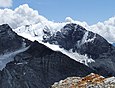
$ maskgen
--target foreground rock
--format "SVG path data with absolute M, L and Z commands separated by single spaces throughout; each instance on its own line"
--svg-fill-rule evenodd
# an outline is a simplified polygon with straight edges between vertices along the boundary
M 69 77 L 64 80 L 61 80 L 60 82 L 56 82 L 50 87 L 53 88 L 115 88 L 115 77 L 105 78 L 104 77 L 97 74 L 93 74 L 93 73 L 85 77 Z

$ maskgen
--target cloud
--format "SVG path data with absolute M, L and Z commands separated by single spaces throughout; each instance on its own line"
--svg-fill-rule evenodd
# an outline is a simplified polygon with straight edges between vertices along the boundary
M 66 17 L 65 20 L 65 22 L 71 22 L 69 23 L 73 22 L 73 19 L 70 17 Z
M 8 24 L 14 29 L 23 25 L 34 24 L 44 21 L 46 21 L 48 20 L 44 17 L 38 14 L 38 11 L 34 10 L 31 8 L 26 4 L 22 5 L 21 5 L 14 10 L 8 9 L 0 9 L 0 17 L 1 21 L 0 19 L 0 24 Z
M 0 0 L 0 7 L 11 7 L 12 5 L 12 0 Z
M 103 22 L 98 22 L 97 24 L 91 25 L 90 26 L 85 22 L 76 21 L 69 17 L 68 16 L 65 20 L 65 22 L 59 23 L 53 22 L 48 20 L 43 16 L 39 14 L 37 10 L 34 10 L 31 8 L 26 4 L 22 5 L 21 5 L 14 10 L 8 9 L 0 9 L 0 24 L 4 24 L 6 23 L 10 25 L 13 29 L 15 29 L 22 26 L 32 24 L 37 24 L 37 27 L 34 29 L 40 28 L 38 29 L 43 28 L 43 26 L 46 26 L 53 31 L 56 31 L 62 28 L 65 24 L 73 22 L 74 23 L 76 23 L 84 27 L 88 30 L 92 31 L 99 34 L 105 38 L 106 40 L 112 43 L 114 42 L 115 44 L 115 17 L 112 17 L 107 20 Z M 37 31 L 39 32 L 41 30 Z
M 110 18 L 106 21 L 102 22 L 98 22 L 98 23 L 91 26 L 90 25 L 90 30 L 101 35 L 102 36 L 111 43 L 115 42 L 115 17 L 112 17 Z
M 115 17 L 112 17 L 107 20 L 103 22 L 98 22 L 97 24 L 91 25 L 90 26 L 85 22 L 76 21 L 69 17 L 68 17 L 64 20 L 67 22 L 71 22 L 79 24 L 84 27 L 88 30 L 98 34 L 105 38 L 108 42 L 113 43 L 115 43 Z
M 115 43 L 115 16 L 113 17 L 112 17 L 107 20 L 103 22 L 98 22 L 98 23 L 93 25 L 89 25 L 85 22 L 76 21 L 74 20 L 69 17 L 68 17 L 64 20 L 67 22 L 71 22 L 76 23 L 84 27 L 88 30 L 98 34 L 105 38 L 108 42 L 113 43 Z

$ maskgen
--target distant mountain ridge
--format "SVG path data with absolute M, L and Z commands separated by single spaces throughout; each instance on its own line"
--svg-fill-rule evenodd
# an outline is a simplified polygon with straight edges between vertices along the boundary
M 112 45 L 107 42 L 104 38 L 97 34 L 90 31 L 87 31 L 86 29 L 79 25 L 71 23 L 72 24 L 68 24 L 64 26 L 61 30 L 62 31 L 59 31 L 52 35 L 49 35 L 49 30 L 47 34 L 47 32 L 43 32 L 49 37 L 47 39 L 47 37 L 43 39 L 44 42 L 48 42 L 52 44 L 56 44 L 63 48 L 67 50 L 72 50 L 74 53 L 75 51 L 83 55 L 85 55 L 85 54 L 90 58 L 95 59 L 99 58 L 99 57 L 101 54 L 109 52 L 109 49 L 111 52 L 112 48 L 115 49 Z
M 112 76 L 110 75 L 115 75 L 115 69 L 114 71 L 115 65 L 115 59 L 114 61 L 115 55 L 115 47 L 111 44 L 107 42 L 108 41 L 104 39 L 104 38 L 97 34 L 90 31 L 87 31 L 86 29 L 79 25 L 72 23 L 65 25 L 61 30 L 56 32 L 55 34 L 51 35 L 49 35 L 50 33 L 46 31 L 44 32 L 46 37 L 44 38 L 43 36 L 43 42 L 49 42 L 51 44 L 59 45 L 60 47 L 65 49 L 67 50 L 71 50 L 73 53 L 76 52 L 82 55 L 86 55 L 89 57 L 87 58 L 92 58 L 94 61 L 90 63 L 88 63 L 89 67 L 91 67 L 93 69 L 98 70 L 98 72 L 102 75 L 108 76 L 108 75 Z M 108 74 L 103 74 L 106 73 Z

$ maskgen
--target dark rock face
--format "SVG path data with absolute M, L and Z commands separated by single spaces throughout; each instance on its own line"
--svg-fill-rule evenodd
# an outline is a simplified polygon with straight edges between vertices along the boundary
M 115 69 L 114 71 L 115 65 L 114 66 L 115 62 L 115 47 L 109 43 L 102 37 L 101 36 L 90 31 L 87 31 L 86 29 L 79 25 L 71 23 L 72 24 L 68 24 L 64 26 L 61 30 L 56 33 L 52 35 L 48 35 L 50 34 L 48 30 L 48 33 L 46 32 L 44 32 L 45 36 L 47 35 L 48 37 L 43 38 L 43 42 L 49 42 L 49 43 L 58 45 L 63 48 L 67 50 L 72 50 L 73 52 L 77 52 L 82 55 L 86 55 L 90 58 L 94 59 L 95 61 L 94 63 L 90 63 L 89 66 L 94 69 L 98 70 L 98 71 L 101 75 L 105 75 L 107 76 L 111 74 L 111 75 L 115 75 Z
M 0 54 L 3 54 L 7 52 L 14 51 L 18 49 L 23 47 L 23 42 L 24 44 L 25 42 L 27 47 L 29 45 L 29 41 L 28 40 L 23 38 L 19 36 L 14 32 L 12 30 L 9 26 L 10 25 L 4 24 L 2 25 L 0 25 Z
M 50 87 L 50 85 L 57 81 L 58 81 L 65 78 L 69 76 L 85 76 L 90 73 L 93 72 L 95 72 L 86 66 L 80 63 L 75 61 L 63 54 L 59 52 L 53 51 L 45 46 L 37 42 L 34 42 L 27 51 L 24 52 L 17 55 L 15 58 L 13 62 L 8 63 L 6 67 L 2 70 L 1 75 L 0 87 L 3 88 L 46 88 Z
M 99 35 L 92 32 L 86 30 L 86 29 L 79 25 L 75 24 L 71 23 L 73 24 L 68 24 L 62 28 L 60 32 L 59 31 L 55 34 L 49 37 L 44 39 L 43 41 L 46 42 L 48 42 L 52 44 L 52 43 L 55 44 L 60 45 L 60 47 L 62 47 L 67 50 L 68 50 L 72 49 L 74 53 L 74 51 L 76 51 L 81 54 L 83 54 L 81 55 L 87 54 L 87 56 L 92 58 L 93 59 L 98 59 L 100 55 L 105 54 L 103 53 L 107 53 L 112 50 L 113 50 L 113 46 L 107 42 L 104 38 Z M 44 33 L 47 35 L 47 32 Z
M 19 36 L 11 30 L 11 28 L 7 25 L 1 25 L 0 28 L 0 54 L 6 52 L 6 50 L 9 51 L 13 51 L 18 49 L 23 46 L 23 42 L 27 44 L 25 46 L 31 45 L 30 46 L 27 50 L 20 53 L 15 56 L 13 61 L 7 64 L 5 68 L 1 71 L 0 72 L 0 88 L 46 88 L 50 87 L 53 83 L 62 79 L 73 76 L 85 76 L 91 73 L 96 73 L 100 74 L 104 76 L 110 76 L 115 75 L 115 48 L 110 44 L 103 38 L 97 34 L 95 34 L 92 32 L 88 31 L 84 28 L 78 25 L 74 24 L 67 24 L 63 29 L 62 27 L 61 32 L 57 32 L 57 33 L 51 36 L 49 31 L 44 33 L 48 36 L 44 38 L 44 42 L 47 42 L 57 44 L 66 49 L 67 50 L 68 50 L 72 49 L 74 53 L 75 51 L 83 55 L 86 54 L 95 60 L 95 62 L 89 64 L 89 67 L 74 60 L 65 55 L 60 52 L 53 51 L 47 47 L 35 41 L 33 43 Z
M 18 53 L 13 57 L 9 57 L 15 59 L 7 64 L 5 68 L 4 67 L 2 71 L 0 71 L 0 88 L 47 88 L 51 86 L 55 81 L 60 81 L 58 80 L 64 79 L 69 76 L 85 76 L 92 72 L 94 72 L 95 71 L 86 66 L 80 63 L 75 61 L 63 54 L 59 52 L 53 51 L 47 47 L 35 41 L 33 43 L 19 36 L 15 33 L 12 30 L 7 24 L 5 24 L 0 26 L 0 53 L 1 55 L 6 52 L 12 52 L 19 49 L 23 47 L 30 46 L 27 50 L 20 52 L 22 53 Z

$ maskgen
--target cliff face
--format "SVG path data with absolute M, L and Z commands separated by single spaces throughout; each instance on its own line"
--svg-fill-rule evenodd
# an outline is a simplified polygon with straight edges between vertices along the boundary
M 19 36 L 15 33 L 12 30 L 8 25 L 1 25 L 0 28 L 0 54 L 0 67 L 3 66 L 1 63 L 4 63 L 4 60 L 9 60 L 8 62 L 6 61 L 3 69 L 1 69 L 0 74 L 0 88 L 47 88 L 51 86 L 54 82 L 64 79 L 68 77 L 76 76 L 77 77 L 82 77 L 87 75 L 91 73 L 98 73 L 106 76 L 115 74 L 114 67 L 115 60 L 114 59 L 114 48 L 107 41 L 102 38 L 103 42 L 100 39 L 100 37 L 90 42 L 82 42 L 86 40 L 85 39 L 88 41 L 93 38 L 93 34 L 91 32 L 92 37 L 90 36 L 88 40 L 87 40 L 86 36 L 84 39 L 84 33 L 85 35 L 87 31 L 85 29 L 74 24 L 70 24 L 66 26 L 65 26 L 61 33 L 58 32 L 57 37 L 54 38 L 52 37 L 54 44 L 56 44 L 56 43 L 68 50 L 72 48 L 73 52 L 77 51 L 80 54 L 85 54 L 88 48 L 89 48 L 95 52 L 87 51 L 91 53 L 92 53 L 98 52 L 94 49 L 101 47 L 101 49 L 106 46 L 108 50 L 104 51 L 99 51 L 102 53 L 98 54 L 99 58 L 92 58 L 96 61 L 93 63 L 89 64 L 89 67 L 72 59 L 58 51 L 54 51 L 42 44 L 41 45 L 38 41 L 32 42 L 26 39 Z M 76 48 L 71 45 L 75 44 L 77 43 L 72 43 L 73 41 L 75 42 L 78 40 L 77 44 L 80 43 L 80 39 L 81 39 L 82 45 L 77 48 Z M 84 79 L 78 83 L 81 87 L 82 83 L 85 87 L 87 81 L 83 81 L 86 79 Z M 105 78 L 95 75 L 94 77 L 99 77 L 100 82 L 103 83 L 103 79 L 105 82 Z M 90 43 L 94 45 L 90 47 L 89 45 Z M 71 43 L 71 39 L 68 39 L 69 37 L 73 39 Z M 50 39 L 46 39 L 47 43 Z M 77 78 L 78 79 L 77 83 L 81 78 Z M 59 42 L 54 42 L 54 40 L 56 40 Z M 62 40 L 64 43 L 61 43 Z M 90 78 L 88 75 L 88 79 Z M 96 78 L 94 78 L 93 79 L 89 79 L 92 80 Z M 83 49 L 81 48 L 86 47 Z M 115 78 L 111 79 L 114 80 L 114 79 Z M 75 28 L 78 27 L 77 29 Z M 59 40 L 62 39 L 61 41 Z M 101 44 L 100 46 L 98 45 Z
M 0 83 L 1 83 L 0 87 L 3 88 L 47 88 L 56 81 L 58 81 L 65 78 L 69 76 L 84 76 L 92 72 L 94 70 L 92 70 L 86 66 L 80 63 L 75 61 L 70 58 L 59 52 L 53 51 L 45 46 L 37 42 L 33 42 L 29 49 L 24 52 L 21 53 L 16 55 L 13 61 L 7 64 L 5 68 L 1 71 L 1 79 Z
M 56 81 L 58 81 L 65 78 L 69 76 L 84 76 L 88 74 L 93 71 L 93 70 L 86 66 L 80 63 L 73 60 L 60 52 L 54 51 L 45 46 L 44 45 L 37 42 L 32 42 L 19 36 L 14 32 L 13 33 L 12 29 L 6 24 L 0 26 L 0 55 L 1 63 L 4 63 L 4 59 L 5 61 L 6 59 L 10 61 L 6 62 L 8 61 L 5 62 L 6 65 L 0 72 L 0 88 L 47 88 Z M 0 66 L 3 66 L 3 64 L 0 64 Z M 21 49 L 23 50 L 20 50 Z M 11 62 L 10 60 L 11 59 Z M 6 63 L 7 62 L 7 64 Z
M 66 25 L 59 31 L 58 31 L 52 35 L 50 35 L 49 31 L 47 32 L 45 31 L 44 33 L 46 34 L 45 37 L 47 34 L 47 38 L 46 36 L 43 41 L 46 42 L 48 42 L 52 44 L 52 43 L 58 45 L 63 48 L 67 50 L 72 50 L 73 52 L 77 52 L 82 55 L 86 55 L 85 54 L 90 58 L 95 59 L 93 60 L 101 58 L 102 55 L 105 54 L 106 54 L 107 57 L 109 53 L 110 55 L 111 53 L 111 52 L 115 50 L 115 48 L 109 43 L 101 36 L 97 34 L 87 30 L 81 26 L 77 24 L 71 23 Z M 115 52 L 113 52 L 114 53 L 115 55 Z
M 30 41 L 21 37 L 22 36 L 18 36 L 15 32 L 14 33 L 8 24 L 2 24 L 4 25 L 0 25 L 0 54 L 3 54 L 17 50 L 21 48 L 23 48 L 29 45 Z
M 93 74 L 93 73 L 85 77 L 69 77 L 64 80 L 58 81 L 60 82 L 56 82 L 50 87 L 53 88 L 115 88 L 115 77 L 105 78 L 104 77 L 97 74 Z

